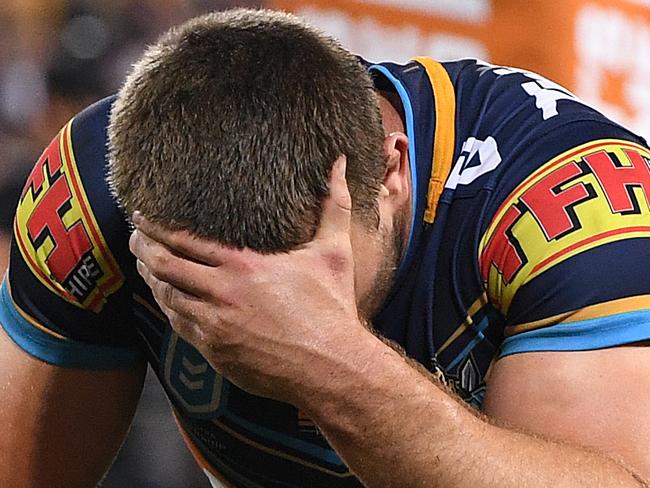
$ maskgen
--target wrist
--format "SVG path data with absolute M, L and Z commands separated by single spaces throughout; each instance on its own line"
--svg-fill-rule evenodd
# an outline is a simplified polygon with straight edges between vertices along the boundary
M 435 387 L 408 365 L 404 357 L 383 342 L 365 327 L 359 324 L 361 330 L 351 330 L 343 337 L 335 341 L 328 354 L 320 356 L 318 360 L 309 365 L 306 375 L 313 379 L 309 383 L 310 387 L 302 391 L 293 403 L 321 426 L 331 423 L 333 428 L 345 428 L 348 422 L 355 423 L 361 414 L 367 418 L 369 411 L 383 408 L 381 403 L 392 402 L 392 395 L 399 394 L 397 386 L 414 381 L 418 378 L 423 379 L 427 387 Z
M 373 333 L 358 320 L 339 327 L 334 327 L 324 333 L 323 340 L 311 345 L 296 379 L 289 402 L 309 415 L 315 415 L 333 408 L 340 408 L 341 403 L 363 388 L 363 379 L 372 369 L 377 356 L 383 354 L 385 346 Z
M 476 416 L 446 392 L 434 378 L 421 368 L 417 368 L 404 356 L 364 328 L 365 335 L 359 335 L 345 345 L 345 349 L 327 369 L 323 369 L 316 390 L 302 396 L 295 404 L 325 431 L 351 437 L 359 435 L 358 429 L 381 429 L 380 425 L 385 423 L 387 418 L 398 418 L 403 411 L 416 411 L 445 427 L 445 436 L 462 424 L 466 425 L 468 420 L 479 420 Z

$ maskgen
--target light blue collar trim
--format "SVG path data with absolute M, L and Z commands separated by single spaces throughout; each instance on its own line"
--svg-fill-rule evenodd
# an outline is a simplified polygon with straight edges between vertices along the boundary
M 412 206 L 410 231 L 406 251 L 406 255 L 410 251 L 415 229 L 417 215 L 418 181 L 417 177 L 416 150 L 416 145 L 413 108 L 408 94 L 402 82 L 398 79 L 384 66 L 375 64 L 370 66 L 369 71 L 377 71 L 381 73 L 393 84 L 399 95 L 404 108 L 407 134 L 409 141 L 409 162 L 411 175 L 412 195 Z M 398 275 L 401 275 L 401 268 L 406 260 L 403 258 Z

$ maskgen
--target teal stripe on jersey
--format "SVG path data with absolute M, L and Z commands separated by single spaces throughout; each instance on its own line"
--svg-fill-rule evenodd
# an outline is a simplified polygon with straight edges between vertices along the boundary
M 576 351 L 608 348 L 650 339 L 650 310 L 639 310 L 575 322 L 563 323 L 522 333 L 509 337 L 503 342 L 499 357 L 526 352 L 555 351 Z
M 128 368 L 132 367 L 142 360 L 140 352 L 134 349 L 104 346 L 82 343 L 77 341 L 60 339 L 40 330 L 23 318 L 16 309 L 9 292 L 6 276 L 0 289 L 0 325 L 17 345 L 27 353 L 45 362 L 59 366 L 77 368 L 102 370 Z

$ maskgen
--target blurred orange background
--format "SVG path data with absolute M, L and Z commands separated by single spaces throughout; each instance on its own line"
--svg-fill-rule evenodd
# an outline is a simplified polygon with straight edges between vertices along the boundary
M 349 48 L 374 60 L 391 59 L 405 60 L 416 55 L 426 55 L 444 59 L 463 57 L 478 57 L 495 64 L 504 64 L 536 71 L 574 91 L 577 95 L 643 135 L 650 135 L 650 91 L 647 80 L 650 73 L 650 0 L 490 0 L 270 0 L 272 7 L 293 11 L 309 19 L 337 37 Z

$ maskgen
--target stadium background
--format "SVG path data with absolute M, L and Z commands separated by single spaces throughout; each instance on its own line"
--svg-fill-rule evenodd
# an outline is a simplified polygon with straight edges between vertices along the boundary
M 296 12 L 343 42 L 345 46 L 374 61 L 391 60 L 404 61 L 415 55 L 428 55 L 442 60 L 463 57 L 478 57 L 496 64 L 507 64 L 534 70 L 572 89 L 577 95 L 648 138 L 650 132 L 650 0 L 245 0 L 111 0 L 0 0 L 0 270 L 4 270 L 13 209 L 27 171 L 59 128 L 74 114 L 93 101 L 117 90 L 131 63 L 138 58 L 145 45 L 170 26 L 199 13 L 236 6 L 267 6 Z M 159 387 L 149 374 L 139 409 L 128 439 L 103 485 L 110 488 L 135 487 L 168 488 L 209 486 L 183 446 Z

